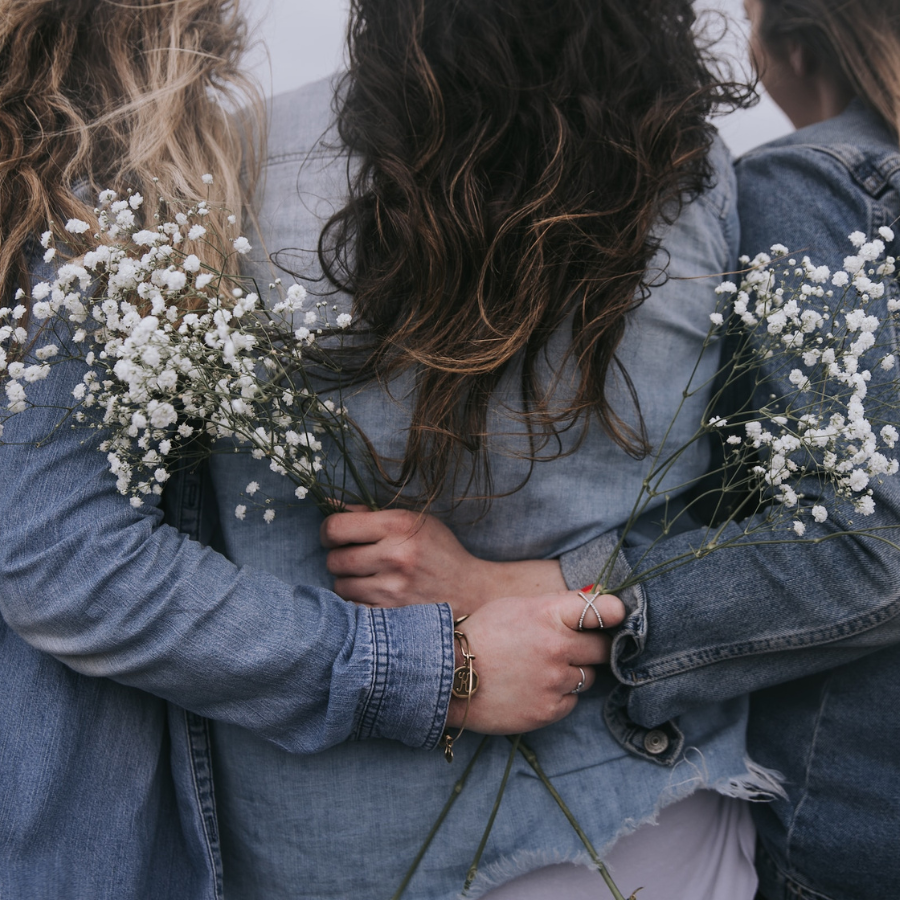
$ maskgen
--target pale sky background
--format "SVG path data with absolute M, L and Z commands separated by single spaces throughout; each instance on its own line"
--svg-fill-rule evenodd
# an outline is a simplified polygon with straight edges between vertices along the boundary
M 341 64 L 347 4 L 344 0 L 243 0 L 247 14 L 256 27 L 256 35 L 269 51 L 268 61 L 261 45 L 250 57 L 257 75 L 266 89 L 273 93 L 281 93 L 334 72 Z M 737 155 L 761 143 L 789 132 L 792 126 L 770 99 L 764 96 L 760 104 L 751 110 L 734 113 L 719 120 L 718 124 L 732 151 Z M 741 0 L 696 0 L 697 9 L 719 9 L 729 16 L 732 25 L 722 46 L 739 65 L 745 65 L 745 22 Z

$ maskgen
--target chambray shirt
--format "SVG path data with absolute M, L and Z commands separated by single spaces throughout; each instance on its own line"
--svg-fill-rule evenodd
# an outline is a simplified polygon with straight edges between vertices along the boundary
M 216 722 L 213 737 L 227 895 L 232 898 L 331 898 L 391 896 L 481 739 L 468 733 L 456 743 L 456 762 L 449 767 L 441 755 L 386 741 L 347 742 L 313 755 L 292 755 L 238 725 Z M 744 740 L 746 700 L 736 699 L 695 711 L 655 730 L 603 718 L 611 680 L 603 680 L 565 720 L 528 737 L 545 768 L 599 851 L 667 804 L 702 786 L 740 795 L 765 785 L 746 768 Z M 515 411 L 520 403 L 515 369 L 500 383 L 489 412 L 490 452 L 495 493 L 524 485 L 485 508 L 478 500 L 438 504 L 437 511 L 473 554 L 496 560 L 560 557 L 610 530 L 628 518 L 652 461 L 631 458 L 592 422 L 584 442 L 571 455 L 536 462 L 528 480 L 527 440 Z M 651 442 L 658 450 L 697 364 L 717 300 L 714 288 L 735 265 L 738 238 L 733 173 L 726 151 L 718 144 L 713 152 L 716 185 L 685 209 L 675 225 L 663 235 L 664 249 L 652 265 L 656 285 L 649 299 L 630 316 L 619 356 L 634 385 Z M 296 275 L 309 291 L 309 303 L 325 295 L 334 315 L 350 310 L 350 298 L 325 291 L 314 249 L 323 224 L 345 198 L 348 159 L 334 130 L 329 132 L 331 87 L 323 81 L 275 101 L 259 212 L 260 244 Z M 263 568 L 289 583 L 301 581 L 324 588 L 331 584 L 319 538 L 319 514 L 311 503 L 291 503 L 292 484 L 242 455 L 225 453 L 212 459 L 212 476 L 221 511 L 222 551 L 239 565 Z M 555 861 L 584 858 L 583 847 L 547 792 L 520 757 L 514 762 L 510 781 L 473 891 Z M 411 898 L 445 900 L 457 896 L 492 806 L 510 749 L 507 740 L 491 739 L 408 891 Z M 374 384 L 343 398 L 352 416 L 383 456 L 397 458 L 405 444 L 412 379 L 399 377 L 386 391 Z M 693 380 L 696 389 L 667 441 L 673 449 L 689 441 L 702 417 L 720 356 L 715 345 L 704 355 Z M 239 522 L 232 513 L 252 479 L 279 511 L 268 525 L 259 512 Z M 705 444 L 697 443 L 674 465 L 666 484 L 673 488 L 704 472 L 710 459 Z M 571 335 L 565 325 L 550 341 L 547 366 L 558 367 Z M 662 515 L 664 489 L 635 533 L 649 539 Z M 635 413 L 621 381 L 610 395 L 616 411 L 633 422 Z M 260 285 L 279 275 L 258 256 L 253 272 Z M 558 397 L 563 397 L 575 374 L 562 368 Z M 329 682 L 336 704 L 345 693 L 340 678 Z M 573 449 L 577 428 L 562 436 L 563 450 Z

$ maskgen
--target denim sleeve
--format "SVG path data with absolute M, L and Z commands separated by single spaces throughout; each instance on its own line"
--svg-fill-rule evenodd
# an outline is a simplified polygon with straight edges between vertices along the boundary
M 808 504 L 819 502 L 837 511 L 823 524 L 810 524 L 805 542 L 779 543 L 765 532 L 743 540 L 745 545 L 723 550 L 660 575 L 627 593 L 628 618 L 614 640 L 613 671 L 623 686 L 629 718 L 650 728 L 686 710 L 841 665 L 900 640 L 900 475 L 872 481 L 877 513 L 864 521 L 867 528 L 884 528 L 875 538 L 843 534 L 856 526 L 831 503 L 832 495 L 812 479 L 804 479 L 798 488 Z M 856 229 L 871 235 L 897 215 L 860 189 L 840 162 L 810 148 L 789 147 L 752 154 L 738 165 L 743 252 L 752 256 L 778 242 L 804 250 L 818 263 L 840 268 L 848 246 L 847 235 Z M 701 545 L 702 534 L 689 532 L 660 543 L 647 554 L 639 548 L 626 548 L 618 561 L 619 567 L 645 570 Z M 590 582 L 616 543 L 606 536 L 562 559 L 563 573 L 572 589 Z M 790 385 L 773 378 L 764 385 L 767 392 L 788 392 Z M 743 529 L 731 524 L 725 537 L 741 540 Z M 896 404 L 890 414 L 898 425 Z
M 380 611 L 345 603 L 329 591 L 285 583 L 263 571 L 239 567 L 162 523 L 160 509 L 151 502 L 136 510 L 118 493 L 97 445 L 102 438 L 99 430 L 58 426 L 59 408 L 72 405 L 71 390 L 80 377 L 80 362 L 55 365 L 46 381 L 30 386 L 32 399 L 43 407 L 10 418 L 2 435 L 0 489 L 0 614 L 23 639 L 82 674 L 107 678 L 148 691 L 203 715 L 241 725 L 293 752 L 312 753 L 349 738 L 393 738 L 415 748 L 437 745 L 447 712 L 454 659 L 451 612 L 448 606 L 420 606 Z

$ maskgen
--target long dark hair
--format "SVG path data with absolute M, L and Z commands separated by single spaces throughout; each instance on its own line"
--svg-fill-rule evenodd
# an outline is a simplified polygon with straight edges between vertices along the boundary
M 490 478 L 484 451 L 488 402 L 505 371 L 521 364 L 521 396 L 535 455 L 580 419 L 592 413 L 617 444 L 638 457 L 647 451 L 647 438 L 613 410 L 606 396 L 627 314 L 647 297 L 647 266 L 659 247 L 659 225 L 676 217 L 684 201 L 700 192 L 711 173 L 707 155 L 714 134 L 707 118 L 716 103 L 735 99 L 738 93 L 718 83 L 691 30 L 696 22 L 690 0 L 352 0 L 348 70 L 338 94 L 338 130 L 360 164 L 352 178 L 349 201 L 325 227 L 318 250 L 327 279 L 353 296 L 356 313 L 370 328 L 373 342 L 363 374 L 386 381 L 404 370 L 415 369 L 417 390 L 405 455 L 395 481 L 398 488 L 418 476 L 426 502 L 455 482 L 467 459 L 481 457 L 481 472 Z M 580 377 L 562 409 L 552 405 L 553 384 L 539 374 L 549 338 L 570 318 L 572 338 L 567 358 L 576 361 Z

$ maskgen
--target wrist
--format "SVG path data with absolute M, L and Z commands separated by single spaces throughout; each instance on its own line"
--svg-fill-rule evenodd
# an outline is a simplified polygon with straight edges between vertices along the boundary
M 559 561 L 555 559 L 549 560 L 528 560 L 512 562 L 494 563 L 493 588 L 490 599 L 496 599 L 509 596 L 534 596 L 564 592 L 567 588 L 562 572 Z

